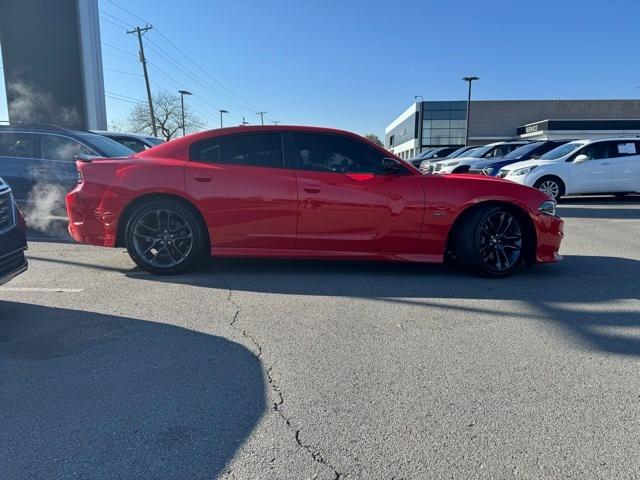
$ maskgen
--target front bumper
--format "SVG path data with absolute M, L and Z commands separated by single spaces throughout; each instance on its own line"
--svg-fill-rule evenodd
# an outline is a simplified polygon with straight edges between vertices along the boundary
M 0 235 L 0 285 L 4 284 L 18 275 L 26 271 L 28 267 L 28 263 L 24 253 L 27 248 L 26 233 L 22 223 L 19 223 L 10 230 Z
M 559 253 L 560 246 L 564 236 L 564 221 L 557 217 L 543 214 L 539 214 L 535 220 L 537 233 L 536 263 L 551 263 L 559 261 L 563 258 Z

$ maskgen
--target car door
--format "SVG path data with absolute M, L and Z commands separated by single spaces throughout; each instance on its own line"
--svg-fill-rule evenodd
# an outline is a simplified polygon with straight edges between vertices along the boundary
M 35 134 L 28 132 L 0 132 L 0 177 L 3 177 L 12 189 L 14 196 L 19 203 L 24 204 L 33 186 L 33 177 L 30 172 L 33 167 L 35 151 Z
M 612 168 L 611 185 L 610 192 L 633 192 L 640 191 L 640 141 L 618 141 L 613 143 L 611 160 Z
M 240 134 L 203 140 L 192 145 L 190 151 L 190 159 L 185 168 L 185 180 L 187 192 L 197 200 L 205 215 L 214 249 L 218 247 L 274 249 L 294 249 L 298 206 L 297 182 L 293 169 L 285 167 L 284 163 L 281 133 L 277 132 Z
M 567 186 L 567 193 L 597 193 L 610 191 L 612 167 L 610 156 L 611 142 L 607 141 L 602 141 L 589 144 L 576 152 L 570 159 L 569 171 L 570 185 Z M 579 163 L 575 163 L 574 160 L 581 155 L 585 155 L 589 158 Z
M 340 134 L 293 132 L 286 135 L 287 159 L 294 165 L 298 182 L 299 212 L 296 247 L 300 250 L 346 252 L 413 253 L 417 251 L 424 210 L 424 191 L 420 176 L 402 165 L 397 173 L 386 173 L 382 168 L 383 152 L 357 139 Z

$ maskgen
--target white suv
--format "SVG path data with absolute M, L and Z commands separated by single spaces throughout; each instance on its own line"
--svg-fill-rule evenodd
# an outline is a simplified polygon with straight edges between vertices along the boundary
M 618 195 L 640 191 L 640 138 L 618 138 L 614 139 L 580 140 L 567 143 L 549 152 L 538 159 L 514 163 L 501 169 L 497 176 L 522 184 L 538 188 L 557 200 L 563 195 L 612 193 Z

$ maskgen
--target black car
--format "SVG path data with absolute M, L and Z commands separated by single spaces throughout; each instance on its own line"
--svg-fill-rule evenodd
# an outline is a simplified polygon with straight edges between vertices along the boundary
M 469 174 L 480 174 L 490 176 L 496 176 L 501 168 L 507 165 L 525 160 L 538 158 L 544 154 L 572 140 L 550 140 L 537 142 L 524 145 L 512 151 L 503 157 L 498 159 L 494 158 L 481 160 L 471 166 L 469 170 Z
M 11 190 L 7 184 L 0 177 L 0 285 L 4 284 L 27 269 L 28 264 L 24 253 L 27 248 L 26 233 L 26 224 L 23 216 L 15 203 Z

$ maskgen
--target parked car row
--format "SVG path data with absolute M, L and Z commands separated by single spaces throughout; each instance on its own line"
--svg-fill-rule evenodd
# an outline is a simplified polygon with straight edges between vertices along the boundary
M 590 194 L 607 194 L 624 195 L 631 193 L 640 192 L 640 138 L 611 138 L 591 140 L 554 140 L 534 142 L 497 142 L 469 151 L 459 158 L 451 155 L 443 159 L 432 160 L 426 159 L 421 161 L 420 168 L 423 172 L 445 174 L 465 173 L 499 177 L 539 189 L 558 201 L 563 195 Z

